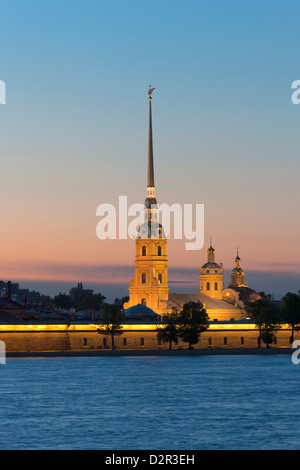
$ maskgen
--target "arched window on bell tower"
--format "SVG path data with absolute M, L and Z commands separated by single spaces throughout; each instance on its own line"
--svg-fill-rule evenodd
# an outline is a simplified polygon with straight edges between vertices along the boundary
M 141 302 L 141 305 L 146 306 L 147 306 L 147 301 L 144 297 Z
M 142 273 L 142 284 L 146 284 L 146 273 Z
M 162 256 L 162 248 L 160 245 L 158 248 L 158 256 Z
M 147 255 L 147 251 L 146 246 L 143 246 L 142 251 L 142 256 L 146 256 Z

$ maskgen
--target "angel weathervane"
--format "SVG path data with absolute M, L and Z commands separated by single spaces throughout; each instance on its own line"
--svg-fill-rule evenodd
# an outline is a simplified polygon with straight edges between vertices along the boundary
M 153 89 L 151 84 L 149 85 L 149 89 L 148 93 L 149 99 L 152 99 L 152 94 L 155 89 L 154 87 Z

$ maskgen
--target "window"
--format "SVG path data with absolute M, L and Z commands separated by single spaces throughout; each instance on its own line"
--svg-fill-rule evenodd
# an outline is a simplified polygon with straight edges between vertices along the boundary
M 103 340 L 103 345 L 106 349 L 107 344 L 107 340 L 105 337 Z
M 143 273 L 142 276 L 142 284 L 146 284 L 146 273 Z
M 219 283 L 215 282 L 215 291 L 219 290 L 218 289 L 218 284 Z
M 162 277 L 162 273 L 159 273 L 158 278 L 160 283 L 162 283 L 163 282 Z
M 241 345 L 244 345 L 245 343 L 244 337 L 241 337 Z
M 84 338 L 84 347 L 87 347 L 88 343 L 87 345 L 87 338 Z
M 162 249 L 160 245 L 158 248 L 158 256 L 162 256 Z
M 141 346 L 144 346 L 144 338 L 141 338 Z
M 160 347 L 162 343 L 161 339 L 158 339 L 158 344 Z
M 147 254 L 146 246 L 143 246 L 142 251 L 142 256 L 146 256 Z
M 207 282 L 206 289 L 208 291 L 210 291 L 210 284 L 211 283 Z
M 141 302 L 141 305 L 146 306 L 147 306 L 147 302 L 145 298 L 143 298 Z
M 123 338 L 123 346 L 127 346 L 127 339 L 125 338 Z
M 212 346 L 212 339 L 210 336 L 208 340 L 209 346 Z
M 224 337 L 224 345 L 227 346 L 228 344 L 228 342 L 227 337 Z
M 274 336 L 274 345 L 277 345 L 277 338 L 278 337 Z

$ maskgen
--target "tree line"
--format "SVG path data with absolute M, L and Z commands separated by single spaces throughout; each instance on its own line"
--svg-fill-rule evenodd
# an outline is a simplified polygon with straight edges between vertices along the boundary
M 263 341 L 268 349 L 272 343 L 273 344 L 276 332 L 282 327 L 282 324 L 287 324 L 291 329 L 291 343 L 293 343 L 295 332 L 300 330 L 300 290 L 297 294 L 288 292 L 282 300 L 278 308 L 271 295 L 266 295 L 261 292 L 261 299 L 255 301 L 247 304 L 245 308 L 247 312 L 251 317 L 259 330 L 258 345 L 259 349 Z
M 189 349 L 193 349 L 193 345 L 198 344 L 201 333 L 207 330 L 209 326 L 209 319 L 206 310 L 200 302 L 189 302 L 184 305 L 180 311 L 173 309 L 172 313 L 167 315 L 163 316 L 161 321 L 157 329 L 157 334 L 158 340 L 169 344 L 169 349 L 172 349 L 172 344 L 177 343 L 179 339 L 187 343 Z M 101 317 L 101 322 L 97 330 L 99 334 L 111 337 L 111 346 L 114 350 L 115 336 L 119 336 L 123 334 L 123 325 L 125 317 L 119 306 L 115 305 L 106 305 L 104 314 Z
M 294 340 L 295 332 L 300 331 L 300 290 L 298 294 L 288 292 L 283 298 L 279 307 L 271 296 L 261 292 L 261 298 L 257 301 L 248 303 L 244 308 L 254 322 L 259 331 L 258 338 L 258 347 L 260 348 L 263 342 L 268 349 L 273 343 L 277 332 L 282 326 L 282 324 L 287 324 L 291 329 L 291 344 Z M 209 321 L 207 313 L 203 305 L 199 302 L 189 302 L 182 306 L 181 310 L 173 309 L 171 313 L 163 316 L 157 329 L 158 341 L 169 344 L 169 349 L 180 340 L 187 343 L 190 350 L 199 342 L 201 334 L 209 328 Z M 75 305 L 70 297 L 64 294 L 61 294 L 54 299 L 57 308 L 69 308 L 74 307 L 80 310 L 83 309 L 99 312 L 100 309 L 104 310 L 100 317 L 98 330 L 99 334 L 110 336 L 112 343 L 112 348 L 114 348 L 114 337 L 123 334 L 123 325 L 125 318 L 120 305 L 111 305 L 103 302 L 107 299 L 101 294 L 85 294 Z M 129 298 L 124 298 L 124 302 Z

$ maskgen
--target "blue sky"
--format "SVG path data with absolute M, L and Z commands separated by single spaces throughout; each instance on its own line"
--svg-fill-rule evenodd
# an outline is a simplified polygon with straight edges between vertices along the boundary
M 294 290 L 299 280 L 300 259 L 299 234 L 299 138 L 300 108 L 291 104 L 291 82 L 300 78 L 298 54 L 300 4 L 295 0 L 265 2 L 255 1 L 90 1 L 54 0 L 50 2 L 13 0 L 0 3 L 1 23 L 0 78 L 7 84 L 7 106 L 0 106 L 2 181 L 0 192 L 2 202 L 2 254 L 3 278 L 11 273 L 8 268 L 13 261 L 18 279 L 26 279 L 26 272 L 16 268 L 29 259 L 42 264 L 44 268 L 54 262 L 58 267 L 71 264 L 108 264 L 107 251 L 95 237 L 95 208 L 102 202 L 113 202 L 124 193 L 134 202 L 142 202 L 145 196 L 147 140 L 147 108 L 146 93 L 149 80 L 157 88 L 153 102 L 156 181 L 159 202 L 206 203 L 206 244 L 213 235 L 218 254 L 227 269 L 232 269 L 237 244 L 241 247 L 245 269 L 262 271 L 266 273 L 282 271 L 284 279 L 292 270 L 290 281 Z M 195 268 L 205 261 L 206 252 L 190 255 L 170 242 L 169 253 L 171 265 L 185 269 Z M 113 247 L 111 263 L 116 266 L 131 265 L 135 252 Z M 290 287 L 284 280 L 283 292 Z

